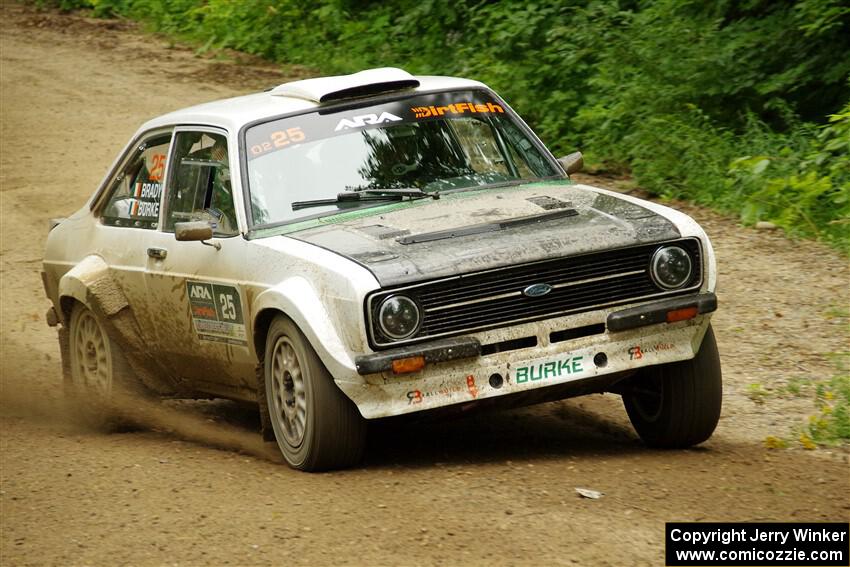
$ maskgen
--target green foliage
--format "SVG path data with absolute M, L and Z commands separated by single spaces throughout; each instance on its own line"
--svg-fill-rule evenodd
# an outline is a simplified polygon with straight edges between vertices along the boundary
M 804 140 L 808 144 L 803 148 L 793 148 L 786 145 L 771 155 L 748 156 L 736 159 L 730 165 L 729 176 L 736 186 L 749 190 L 742 213 L 744 221 L 755 222 L 763 218 L 772 220 L 791 234 L 820 237 L 850 251 L 850 103 L 840 113 L 830 116 L 828 124 Z
M 829 445 L 850 440 L 850 374 L 837 375 L 829 381 L 818 385 L 816 399 L 818 414 L 811 415 L 804 434 L 816 443 Z
M 311 3 L 285 0 L 39 0 L 47 3 L 90 4 L 98 15 L 123 15 L 144 21 L 153 29 L 195 42 L 202 49 L 230 48 L 319 70 L 318 74 L 345 73 L 378 66 L 399 66 L 416 73 L 468 76 L 484 81 L 504 95 L 556 152 L 565 153 L 579 147 L 601 168 L 630 169 L 642 187 L 662 196 L 688 199 L 739 212 L 747 222 L 770 219 L 793 235 L 821 237 L 844 248 L 850 244 L 847 210 L 847 107 L 850 95 L 850 49 L 850 9 L 844 0 L 551 0 L 448 2 L 440 0 L 317 0 Z M 818 128 L 831 113 L 837 116 L 827 128 Z
M 92 6 L 90 0 L 35 0 L 34 5 L 41 9 L 50 8 L 57 9 L 63 12 L 69 12 L 93 7 Z
M 805 387 L 808 392 L 813 392 L 813 398 L 817 413 L 810 415 L 804 425 L 793 428 L 800 443 L 805 449 L 814 449 L 821 445 L 831 446 L 850 442 L 850 374 L 848 366 L 850 362 L 850 352 L 835 353 L 832 357 L 836 365 L 837 373 L 832 378 L 807 381 Z

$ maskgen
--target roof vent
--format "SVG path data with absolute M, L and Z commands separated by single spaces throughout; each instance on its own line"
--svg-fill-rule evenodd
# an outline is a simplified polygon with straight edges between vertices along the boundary
M 419 87 L 420 83 L 416 78 L 405 71 L 397 68 L 378 68 L 362 71 L 354 74 L 301 80 L 283 84 L 271 90 L 271 95 L 299 98 L 319 103 L 323 103 L 352 98 L 362 97 L 387 92 Z

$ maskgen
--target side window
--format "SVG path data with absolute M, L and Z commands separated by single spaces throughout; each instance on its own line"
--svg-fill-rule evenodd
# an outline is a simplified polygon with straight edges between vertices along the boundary
M 217 236 L 232 236 L 238 233 L 230 179 L 226 136 L 203 132 L 179 132 L 176 137 L 172 171 L 170 178 L 166 213 L 165 230 L 173 231 L 176 223 L 191 221 L 209 221 L 213 227 Z
M 163 134 L 143 141 L 112 182 L 107 203 L 101 215 L 102 222 L 107 225 L 152 229 L 157 227 L 164 172 L 172 134 Z

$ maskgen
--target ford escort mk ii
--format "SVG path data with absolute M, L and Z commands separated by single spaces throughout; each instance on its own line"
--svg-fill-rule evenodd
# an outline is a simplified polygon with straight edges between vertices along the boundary
M 413 76 L 399 69 L 375 69 L 351 75 L 295 81 L 261 93 L 196 106 L 156 118 L 140 127 L 89 201 L 70 217 L 53 221 L 45 252 L 43 281 L 52 306 L 47 321 L 58 328 L 66 390 L 73 399 L 108 405 L 120 396 L 221 397 L 258 404 L 264 436 L 276 441 L 290 466 L 308 471 L 353 465 L 362 456 L 368 420 L 430 410 L 525 404 L 601 392 L 619 393 L 638 434 L 650 446 L 687 447 L 708 439 L 719 421 L 722 373 L 709 319 L 716 307 L 714 254 L 706 234 L 690 217 L 664 206 L 570 181 L 569 175 L 582 167 L 579 152 L 557 160 L 506 102 L 482 83 L 458 78 Z

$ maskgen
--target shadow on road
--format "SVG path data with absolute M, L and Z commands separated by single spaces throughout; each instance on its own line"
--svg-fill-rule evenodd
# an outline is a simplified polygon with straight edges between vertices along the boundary
M 407 467 L 429 467 L 437 463 L 455 464 L 501 462 L 507 460 L 559 459 L 569 455 L 595 456 L 645 450 L 631 430 L 607 417 L 564 402 L 556 402 L 515 410 L 487 410 L 468 416 L 439 420 L 385 420 L 371 424 L 365 466 L 370 468 L 403 465 Z

